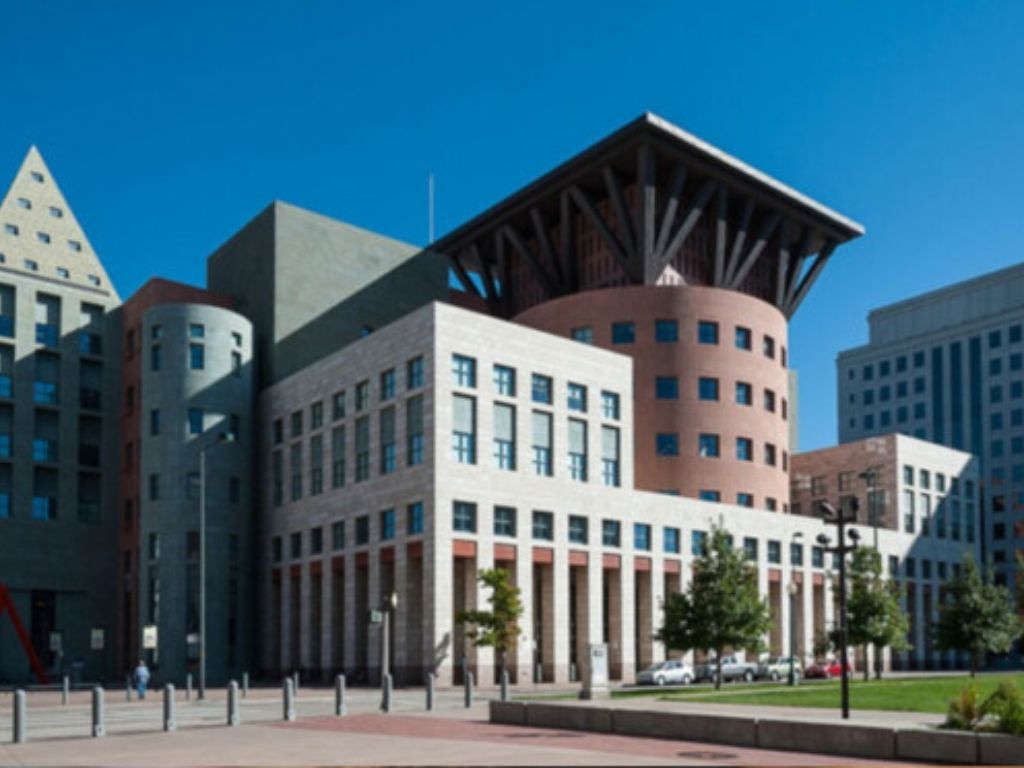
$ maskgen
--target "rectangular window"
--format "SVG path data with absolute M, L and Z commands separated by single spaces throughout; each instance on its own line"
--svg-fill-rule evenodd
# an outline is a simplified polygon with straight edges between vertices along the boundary
M 532 515 L 532 535 L 535 540 L 553 541 L 554 535 L 553 513 L 545 511 L 534 511 Z
M 531 380 L 531 393 L 533 402 L 550 405 L 553 401 L 553 389 L 552 380 L 550 377 L 538 374 L 533 374 Z
M 476 533 L 476 504 L 459 501 L 453 503 L 453 511 L 452 526 L 454 531 Z
M 515 369 L 503 365 L 495 364 L 493 370 L 493 381 L 496 394 L 507 397 L 515 397 L 516 393 L 516 373 Z
M 424 453 L 425 441 L 423 421 L 423 395 L 417 395 L 407 401 L 406 427 L 407 431 L 407 465 L 416 466 L 422 464 L 424 460 Z
M 357 412 L 361 411 L 367 408 L 369 404 L 369 380 L 365 380 L 357 383 L 355 393 L 355 408 Z
M 346 479 L 346 431 L 343 425 L 332 430 L 332 470 L 332 488 L 339 488 L 344 486 Z
M 380 534 L 381 540 L 389 540 L 395 537 L 396 532 L 395 509 L 387 509 L 380 512 Z
M 775 412 L 776 406 L 776 402 L 775 393 L 769 389 L 764 389 L 764 409 L 770 412 Z
M 705 401 L 719 401 L 719 381 L 717 378 L 705 377 L 700 377 L 698 391 L 699 399 Z
M 633 322 L 616 322 L 612 324 L 611 331 L 612 345 L 629 344 L 635 343 L 635 327 Z
M 281 450 L 273 451 L 272 458 L 272 484 L 273 504 L 279 507 L 283 502 L 283 489 L 284 485 L 283 476 L 283 456 Z
M 750 438 L 742 437 L 736 437 L 736 459 L 742 461 L 753 461 L 753 442 Z
M 151 347 L 150 361 L 151 363 L 151 370 L 154 372 L 160 371 L 162 364 L 162 350 L 161 345 L 157 344 Z
M 396 446 L 396 415 L 394 406 L 380 410 L 379 420 L 380 458 L 380 474 L 389 474 L 395 471 L 397 463 Z
M 602 545 L 610 547 L 621 547 L 621 525 L 619 521 L 604 519 L 602 522 Z
M 655 341 L 661 343 L 670 343 L 678 341 L 678 322 L 673 319 L 665 319 L 661 320 L 655 320 Z
M 569 449 L 568 453 L 570 478 L 584 483 L 588 478 L 587 426 L 585 421 L 574 419 L 569 419 L 568 432 Z
M 702 344 L 707 344 L 716 345 L 719 343 L 718 334 L 718 323 L 710 321 L 698 321 L 698 342 Z
M 159 474 L 149 474 L 149 501 L 155 501 L 159 500 Z
M 735 387 L 735 400 L 738 405 L 751 406 L 753 398 L 752 393 L 753 390 L 751 384 L 744 382 L 736 382 Z
M 791 542 L 790 547 L 790 564 L 793 566 L 802 566 L 804 559 L 804 549 L 803 545 L 797 542 Z
M 410 535 L 422 534 L 424 530 L 424 523 L 423 502 L 415 502 L 407 506 L 407 533 Z
M 321 429 L 323 425 L 323 403 L 318 401 L 312 404 L 310 408 L 311 428 L 313 430 Z
M 716 490 L 704 489 L 699 491 L 699 495 L 698 498 L 703 501 L 716 502 L 720 502 L 721 498 L 720 492 Z
M 493 455 L 495 466 L 500 469 L 511 471 L 516 470 L 516 418 L 514 406 L 501 403 L 494 403 L 493 446 L 494 450 Z
M 758 539 L 751 537 L 745 537 L 743 541 L 743 546 L 745 558 L 749 561 L 756 563 L 758 558 Z
M 589 523 L 588 518 L 584 516 L 570 515 L 568 521 L 568 541 L 572 544 L 586 545 L 588 543 Z
M 678 433 L 656 433 L 656 456 L 679 456 Z
M 369 515 L 361 515 L 355 519 L 355 532 L 356 546 L 368 545 L 370 538 L 370 522 Z
M 369 417 L 365 416 L 356 420 L 355 448 L 356 452 L 355 481 L 358 482 L 369 479 L 370 462 L 369 443 L 370 443 L 369 432 Z
M 593 328 L 589 326 L 571 328 L 570 338 L 575 341 L 586 344 L 593 344 Z
M 601 431 L 602 445 L 602 481 L 605 486 L 612 487 L 617 487 L 621 484 L 620 473 L 620 438 L 618 428 L 602 426 Z
M 315 555 L 321 554 L 323 551 L 323 529 L 318 527 L 310 530 L 310 554 Z
M 323 441 L 321 433 L 310 437 L 310 495 L 317 495 L 321 494 L 323 490 Z
M 737 326 L 735 330 L 735 344 L 736 348 L 748 351 L 752 350 L 752 333 L 750 329 L 742 326 Z
M 663 549 L 665 553 L 674 554 L 679 554 L 681 545 L 680 536 L 680 529 L 673 527 L 665 527 L 663 530 Z
M 587 388 L 581 384 L 569 383 L 567 389 L 567 408 L 571 411 L 585 413 L 587 409 Z
M 903 493 L 903 506 L 904 533 L 915 533 L 914 492 L 911 490 L 905 490 Z
M 302 532 L 294 532 L 290 534 L 290 555 L 291 559 L 298 559 L 302 557 Z
M 705 531 L 697 530 L 691 531 L 691 554 L 698 557 L 704 554 L 707 541 L 707 535 Z
M 331 527 L 332 533 L 332 550 L 340 550 L 344 549 L 346 545 L 345 526 L 344 521 L 333 522 Z
M 532 414 L 532 450 L 534 471 L 536 475 L 549 476 L 553 475 L 552 456 L 552 415 L 543 412 L 535 411 Z
M 770 336 L 765 335 L 763 342 L 763 352 L 766 358 L 774 359 L 775 355 L 775 340 Z
M 698 443 L 698 452 L 699 456 L 707 458 L 718 458 L 720 455 L 720 449 L 719 436 L 715 434 L 700 433 Z
M 189 344 L 189 367 L 193 370 L 202 370 L 205 366 L 205 348 L 203 344 Z
M 453 384 L 456 386 L 472 388 L 476 386 L 476 360 L 470 357 L 458 354 L 453 354 L 452 359 L 452 368 Z
M 615 393 L 607 391 L 602 391 L 601 395 L 602 399 L 602 414 L 605 419 L 616 420 L 620 419 L 620 404 L 619 395 Z
M 188 433 L 191 435 L 201 435 L 204 429 L 204 413 L 202 409 L 196 408 L 188 408 Z
M 303 467 L 302 446 L 301 442 L 290 445 L 290 451 L 289 458 L 290 462 L 291 484 L 291 493 L 290 497 L 293 502 L 301 499 L 303 491 Z
M 777 540 L 769 540 L 767 544 L 767 558 L 769 563 L 774 564 L 781 564 L 781 543 Z
M 189 325 L 189 336 L 192 338 L 204 338 L 205 334 L 205 329 L 204 325 L 200 324 L 193 324 L 195 323 Z
M 151 436 L 156 436 L 160 434 L 160 409 L 151 409 L 150 414 L 150 432 Z
M 651 548 L 651 526 L 647 524 L 634 523 L 634 549 L 648 552 Z
M 752 494 L 744 492 L 739 492 L 737 495 L 737 505 L 750 508 L 754 507 L 754 498 Z
M 459 463 L 470 464 L 476 464 L 476 403 L 475 398 L 462 395 L 453 395 L 453 409 L 452 442 L 453 460 Z
M 406 388 L 410 390 L 419 388 L 424 385 L 424 363 L 422 355 L 409 360 L 406 364 Z
M 495 506 L 494 511 L 493 528 L 495 536 L 515 537 L 517 533 L 516 519 L 517 515 L 515 508 L 504 506 Z
M 346 414 L 346 402 L 345 391 L 343 390 L 335 393 L 332 397 L 332 420 L 338 420 L 344 418 Z
M 380 374 L 380 400 L 384 401 L 392 399 L 395 395 L 396 386 L 395 373 L 395 369 L 388 369 Z

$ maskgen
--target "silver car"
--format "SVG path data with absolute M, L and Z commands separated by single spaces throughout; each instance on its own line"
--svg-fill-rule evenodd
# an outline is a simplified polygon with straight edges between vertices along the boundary
M 638 673 L 636 680 L 637 685 L 655 685 L 659 686 L 672 685 L 687 685 L 693 682 L 694 678 L 693 669 L 681 660 L 667 660 L 650 666 Z

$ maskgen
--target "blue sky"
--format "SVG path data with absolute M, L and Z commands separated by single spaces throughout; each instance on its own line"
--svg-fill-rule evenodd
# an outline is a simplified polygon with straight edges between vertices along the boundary
M 437 232 L 446 231 L 645 110 L 653 111 L 866 225 L 867 236 L 839 251 L 793 321 L 790 347 L 801 378 L 801 448 L 815 448 L 835 441 L 835 354 L 866 339 L 869 308 L 1019 261 L 1024 231 L 1021 184 L 1024 173 L 1024 2 L 596 2 L 432 3 L 390 2 L 81 2 L 7 3 L 0 26 L 0 177 L 12 176 L 28 144 L 37 143 L 124 297 L 154 274 L 202 284 L 205 256 L 275 197 L 405 240 L 422 244 L 427 237 L 426 177 L 437 175 Z

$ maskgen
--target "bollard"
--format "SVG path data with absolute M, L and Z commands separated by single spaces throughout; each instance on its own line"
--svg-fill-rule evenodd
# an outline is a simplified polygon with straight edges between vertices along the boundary
M 175 690 L 173 684 L 165 684 L 163 691 L 163 730 L 167 732 L 176 731 L 176 726 L 175 707 L 174 694 Z
M 570 682 L 578 682 L 577 672 L 577 668 L 575 663 L 570 663 L 569 672 L 569 678 Z
M 468 708 L 472 707 L 473 703 L 473 696 L 474 676 L 472 672 L 467 672 L 465 679 L 464 702 L 465 707 Z
M 192 696 L 192 674 L 188 673 L 186 676 L 186 700 L 190 700 Z
M 92 738 L 105 737 L 104 694 L 102 687 L 94 687 L 92 693 Z
M 509 678 L 508 671 L 503 669 L 501 672 L 500 681 L 500 700 L 506 703 L 509 699 Z
M 227 726 L 238 726 L 240 723 L 238 695 L 238 683 L 233 680 L 229 682 L 227 693 Z
M 70 682 L 69 677 L 65 675 L 62 679 L 62 705 L 67 705 L 69 698 Z
M 432 673 L 427 674 L 426 687 L 426 711 L 432 711 L 434 707 L 436 676 Z
M 346 678 L 344 674 L 337 674 L 335 681 L 335 716 L 343 716 L 347 714 L 346 695 Z
M 244 671 L 242 679 L 242 698 L 245 699 L 247 698 L 249 689 L 249 673 Z
M 285 678 L 282 683 L 283 695 L 283 719 L 286 721 L 294 721 L 296 718 L 296 714 L 294 702 L 293 680 L 290 678 Z
M 392 676 L 389 672 L 383 675 L 382 682 L 382 693 L 381 710 L 385 713 L 389 713 L 391 708 L 392 688 Z
M 14 743 L 22 743 L 26 741 L 27 735 L 27 705 L 26 692 L 20 689 L 15 691 L 14 698 L 13 721 L 13 730 L 12 739 Z
M 543 668 L 541 664 L 537 663 L 534 668 L 534 682 L 539 683 L 543 682 Z
M 126 687 L 125 689 L 126 701 L 130 702 L 132 699 L 132 691 L 131 678 L 129 675 L 126 679 Z
M 293 684 L 294 694 L 296 697 L 299 691 L 300 683 L 300 678 L 299 671 L 297 670 L 293 672 Z

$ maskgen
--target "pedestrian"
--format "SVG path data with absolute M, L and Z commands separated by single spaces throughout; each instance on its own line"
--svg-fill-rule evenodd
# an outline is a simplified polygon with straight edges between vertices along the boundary
M 144 661 L 140 660 L 134 672 L 134 679 L 139 700 L 144 699 L 150 677 L 150 673 Z

